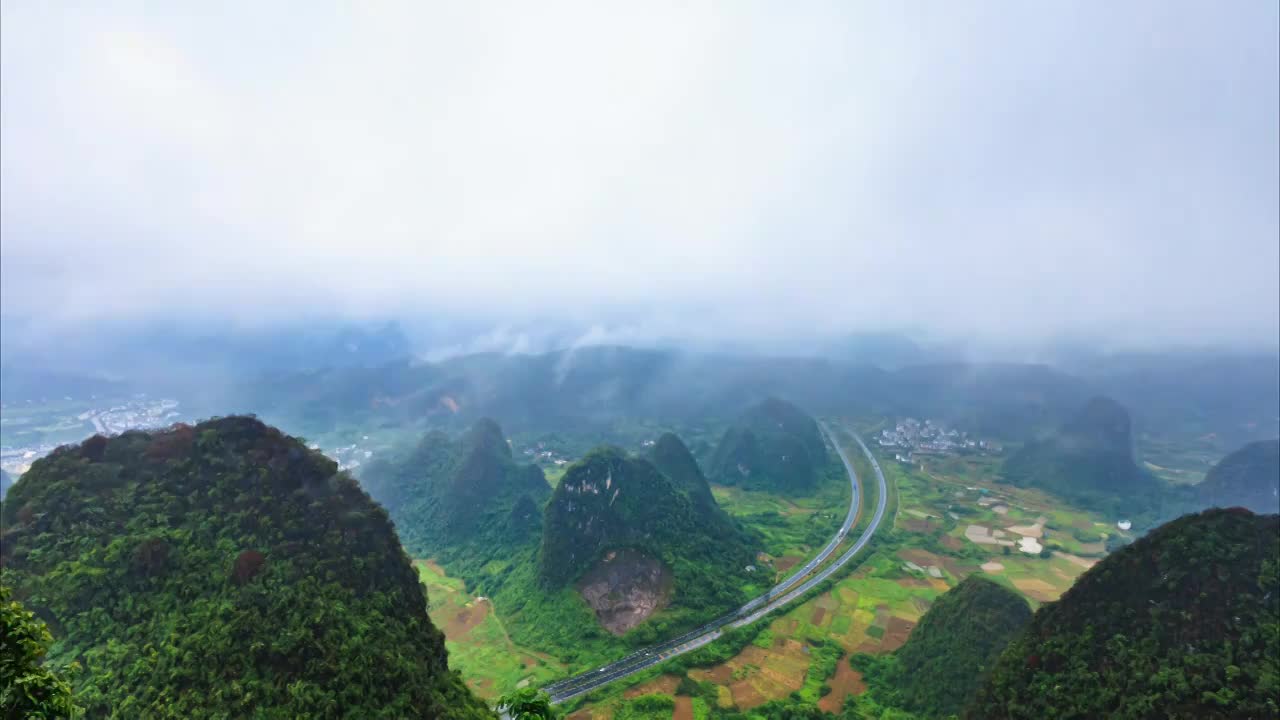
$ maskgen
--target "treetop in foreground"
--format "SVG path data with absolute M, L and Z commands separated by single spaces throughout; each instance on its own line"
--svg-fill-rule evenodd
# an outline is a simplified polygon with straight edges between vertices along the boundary
M 92 718 L 298 717 L 475 718 L 493 717 L 449 669 L 442 635 L 427 617 L 425 593 L 384 511 L 329 459 L 252 417 L 228 417 L 157 432 L 130 432 L 111 438 L 96 436 L 37 461 L 7 498 L 3 512 L 3 582 L 53 629 L 52 661 L 79 660 L 85 670 L 73 678 L 76 699 Z

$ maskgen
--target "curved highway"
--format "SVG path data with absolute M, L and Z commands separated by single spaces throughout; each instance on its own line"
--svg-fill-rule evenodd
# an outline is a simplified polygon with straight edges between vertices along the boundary
M 856 433 L 849 431 L 861 448 L 873 468 L 879 490 L 877 506 L 869 524 L 854 544 L 835 560 L 817 572 L 812 572 L 829 558 L 843 541 L 856 519 L 861 503 L 861 495 L 853 465 L 828 428 L 822 423 L 821 428 L 836 450 L 849 475 L 852 491 L 849 511 L 842 526 L 826 547 L 799 570 L 765 593 L 735 610 L 685 634 L 635 652 L 610 664 L 543 687 L 554 703 L 560 703 L 712 642 L 721 636 L 726 625 L 735 628 L 752 623 L 775 610 L 793 601 L 821 583 L 842 567 L 871 540 L 883 519 L 887 503 L 887 486 L 882 470 L 870 450 Z

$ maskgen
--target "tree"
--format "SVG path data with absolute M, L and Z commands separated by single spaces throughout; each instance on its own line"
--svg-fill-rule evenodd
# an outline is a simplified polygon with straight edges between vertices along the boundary
M 53 637 L 45 625 L 18 602 L 11 599 L 11 590 L 0 585 L 0 637 L 4 638 L 0 646 L 0 717 L 5 720 L 70 718 L 80 716 L 81 710 L 73 701 L 71 686 L 55 669 L 44 666 L 41 662 Z
M 529 688 L 522 688 L 499 698 L 497 702 L 497 709 L 504 712 L 513 720 L 557 720 L 561 715 L 552 707 L 549 695 L 545 692 Z

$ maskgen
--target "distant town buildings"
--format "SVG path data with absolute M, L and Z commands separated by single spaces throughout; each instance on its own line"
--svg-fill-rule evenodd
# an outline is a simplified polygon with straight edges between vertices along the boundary
M 163 428 L 181 420 L 178 401 L 171 399 L 152 399 L 141 394 L 128 401 L 105 408 L 93 408 L 76 414 L 68 413 L 66 417 L 56 419 L 51 423 L 70 433 L 78 426 L 82 427 L 83 435 L 98 434 L 109 435 L 122 433 L 131 430 L 141 430 Z M 0 446 L 0 467 L 10 474 L 19 475 L 26 472 L 32 462 L 52 452 L 61 442 L 42 442 L 24 446 Z
M 901 463 L 911 463 L 916 455 L 949 455 L 961 452 L 972 452 L 996 454 L 1002 452 L 1002 445 L 991 441 L 970 438 L 966 432 L 947 427 L 928 419 L 922 422 L 914 418 L 906 418 L 896 423 L 895 428 L 882 430 L 876 440 L 881 447 L 898 449 L 893 457 Z
M 539 442 L 534 446 L 525 448 L 521 451 L 523 455 L 531 459 L 533 462 L 543 464 L 552 464 L 556 466 L 562 466 L 570 462 L 571 460 L 558 454 L 552 450 L 546 449 L 546 442 Z

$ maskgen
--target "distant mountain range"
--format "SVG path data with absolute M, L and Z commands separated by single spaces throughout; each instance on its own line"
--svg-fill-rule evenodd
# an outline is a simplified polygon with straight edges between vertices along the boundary
M 953 350 L 924 347 L 896 333 L 858 334 L 808 357 L 588 346 L 535 354 L 478 353 L 429 362 L 415 358 L 409 337 L 394 323 L 367 325 L 320 322 L 254 330 L 230 328 L 109 328 L 58 344 L 57 355 L 17 341 L 3 343 L 0 392 L 5 402 L 137 392 L 173 395 L 198 416 L 252 411 L 299 432 L 321 432 L 350 421 L 384 424 L 427 422 L 460 430 L 481 417 L 500 417 L 508 430 L 597 428 L 621 418 L 733 418 L 751 404 L 771 396 L 784 397 L 817 413 L 840 412 L 925 417 L 963 426 L 972 433 L 1020 441 L 1057 427 L 1092 395 L 1111 396 L 1131 410 L 1136 432 L 1212 438 L 1223 451 L 1280 434 L 1280 359 L 1274 354 L 1151 353 L 1143 355 L 1055 354 L 1057 365 L 1016 362 L 966 362 Z

